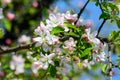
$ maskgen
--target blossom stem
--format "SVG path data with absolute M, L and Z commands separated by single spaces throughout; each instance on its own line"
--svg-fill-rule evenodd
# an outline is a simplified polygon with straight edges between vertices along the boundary
M 108 43 L 108 56 L 109 68 L 109 80 L 112 80 L 112 63 L 111 54 L 112 54 L 111 50 L 111 46 L 109 45 L 112 45 Z
M 90 0 L 88 0 L 83 7 L 78 14 L 78 18 L 75 23 L 75 25 L 78 21 L 81 15 L 86 7 Z

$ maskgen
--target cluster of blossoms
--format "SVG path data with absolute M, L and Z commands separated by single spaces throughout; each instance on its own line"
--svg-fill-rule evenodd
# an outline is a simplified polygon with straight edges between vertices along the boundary
M 77 67 L 77 69 L 81 69 L 88 67 L 89 69 L 91 65 L 97 63 L 95 62 L 100 62 L 105 61 L 105 54 L 104 49 L 105 45 L 97 38 L 96 39 L 97 32 L 95 32 L 91 33 L 91 28 L 93 25 L 90 21 L 81 19 L 78 20 L 77 15 L 78 14 L 71 14 L 70 11 L 68 11 L 64 14 L 65 13 L 59 13 L 55 14 L 51 13 L 49 16 L 49 18 L 42 22 L 40 22 L 40 26 L 37 27 L 34 32 L 35 32 L 36 37 L 35 37 L 31 40 L 36 43 L 34 47 L 36 51 L 34 51 L 34 50 L 27 53 L 27 58 L 32 60 L 33 62 L 31 68 L 34 74 L 37 74 L 39 70 L 49 70 L 50 66 L 54 66 L 58 74 L 63 73 L 61 74 L 66 74 L 70 71 L 72 70 L 72 66 Z M 13 56 L 13 60 L 11 62 L 11 69 L 15 69 L 16 71 L 16 73 L 21 73 L 23 72 L 24 60 L 21 56 Z M 18 41 L 19 43 L 23 43 L 22 44 L 27 42 L 30 43 L 30 38 L 23 35 Z M 20 68 L 21 68 L 22 72 L 20 72 L 16 69 Z M 31 56 L 35 54 L 37 54 L 37 57 Z M 86 56 L 88 56 L 89 57 L 84 59 L 82 58 Z M 73 64 L 71 67 L 71 62 L 73 62 Z M 82 64 L 82 68 L 80 65 L 78 64 Z M 22 65 L 21 67 L 17 67 L 20 65 Z M 59 64 L 59 65 L 55 63 L 58 62 Z M 83 46 L 84 44 L 88 46 Z M 19 58 L 16 60 L 14 59 Z M 17 63 L 18 61 L 18 65 Z M 15 67 L 16 65 L 16 68 Z

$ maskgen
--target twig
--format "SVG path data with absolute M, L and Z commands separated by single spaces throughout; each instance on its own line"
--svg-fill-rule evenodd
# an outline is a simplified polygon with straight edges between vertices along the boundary
M 98 1 L 99 6 L 103 14 L 103 12 L 104 12 L 102 8 L 102 4 L 101 6 L 102 0 L 101 3 Z
M 81 15 L 86 7 L 90 0 L 88 0 L 83 7 L 78 14 L 78 18 L 75 23 L 75 25 L 78 21 Z
M 111 46 L 109 45 L 112 45 L 108 43 L 108 57 L 109 69 L 109 80 L 112 80 L 112 64 L 111 53 L 112 55 L 111 50 Z
M 19 50 L 28 49 L 32 47 L 35 43 L 30 43 L 32 44 L 22 45 L 19 46 L 6 49 L 7 50 L 0 51 L 0 55 L 12 52 L 15 52 Z
M 106 21 L 106 19 L 104 19 L 100 26 L 98 30 L 97 36 L 96 36 L 97 38 L 102 28 Z

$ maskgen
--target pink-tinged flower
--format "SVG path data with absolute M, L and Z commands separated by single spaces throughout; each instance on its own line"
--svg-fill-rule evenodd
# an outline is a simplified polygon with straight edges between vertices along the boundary
M 9 20 L 13 20 L 15 18 L 15 14 L 10 12 L 9 12 L 8 11 L 7 16 Z
M 32 67 L 31 67 L 34 74 L 37 74 L 38 70 L 43 68 L 44 63 L 43 65 L 43 63 L 39 61 L 35 61 L 34 63 L 33 61 Z
M 33 41 L 34 42 L 38 42 L 34 45 L 37 47 L 41 46 L 44 42 L 45 40 L 45 39 L 41 37 L 37 37 L 32 39 Z
M 37 1 L 34 1 L 32 4 L 33 7 L 37 8 L 38 6 L 39 5 Z
M 85 27 L 88 28 L 92 27 L 94 25 L 92 21 L 88 20 L 87 20 L 85 24 Z
M 99 54 L 98 51 L 96 55 L 96 53 L 93 53 L 93 60 L 96 62 L 102 62 L 100 61 L 104 62 L 106 59 L 106 55 L 104 51 L 101 51 Z
M 76 25 L 77 26 L 79 27 L 84 25 L 85 24 L 83 19 L 80 18 L 77 22 Z
M 74 41 L 74 40 L 71 36 L 68 41 L 67 39 L 64 43 L 65 43 L 65 46 L 62 47 L 71 51 L 75 49 L 74 48 L 76 45 L 77 41 Z
M 13 70 L 15 70 L 15 74 L 25 73 L 24 72 L 24 61 L 25 61 L 22 57 L 21 55 L 13 55 L 12 60 L 10 63 L 10 68 Z
M 50 27 L 46 26 L 43 22 L 40 22 L 40 26 L 39 26 L 35 29 L 35 33 L 40 36 L 42 37 L 46 35 L 46 34 L 50 34 L 49 30 L 50 32 Z
M 70 11 L 67 11 L 65 15 L 65 17 L 68 21 L 73 22 L 75 22 L 77 20 L 77 16 L 79 15 L 75 14 L 71 14 Z
M 59 43 L 59 37 L 52 35 L 48 35 L 50 34 L 46 35 L 45 39 L 46 39 L 48 44 L 50 45 L 54 44 Z
M 5 40 L 6 45 L 7 44 L 8 45 L 12 44 L 12 40 L 8 38 Z
M 3 14 L 3 10 L 4 9 L 0 8 L 0 19 L 3 19 L 4 18 Z
M 29 44 L 31 39 L 29 39 L 31 38 L 25 35 L 22 35 L 18 40 L 19 43 L 22 44 Z
M 43 64 L 42 69 L 46 69 L 45 70 L 48 68 L 49 64 L 54 65 L 54 62 L 51 60 L 56 56 L 55 53 L 52 53 L 48 55 L 46 54 L 44 55 L 41 53 L 40 63 L 41 61 Z
M 51 46 L 50 46 L 46 43 L 45 42 L 42 46 L 42 47 L 45 52 L 51 51 L 52 50 Z
M 101 43 L 99 39 L 97 37 L 96 39 L 97 31 L 90 33 L 91 29 L 89 28 L 85 30 L 89 41 L 91 43 L 92 42 L 97 45 L 99 45 Z
M 95 64 L 94 63 L 93 61 L 89 62 L 87 58 L 86 61 L 85 59 L 82 63 L 84 69 L 85 68 L 88 67 L 86 68 L 91 69 L 91 65 Z

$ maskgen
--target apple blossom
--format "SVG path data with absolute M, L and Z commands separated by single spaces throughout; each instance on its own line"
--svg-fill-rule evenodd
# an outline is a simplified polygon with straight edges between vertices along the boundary
M 15 18 L 15 14 L 10 12 L 9 12 L 8 11 L 7 16 L 9 20 L 13 20 Z
M 65 15 L 65 17 L 68 21 L 73 22 L 75 22 L 77 20 L 77 16 L 79 15 L 75 14 L 71 15 L 70 11 L 67 11 Z
M 30 42 L 30 37 L 25 35 L 22 35 L 18 40 L 19 43 L 22 44 L 29 44 Z
M 65 48 L 69 50 L 74 50 L 74 48 L 76 45 L 77 41 L 73 41 L 75 40 L 71 37 L 70 36 L 69 40 L 65 41 L 65 46 L 62 47 Z
M 24 61 L 25 61 L 22 57 L 21 55 L 13 55 L 12 60 L 10 63 L 10 68 L 13 70 L 15 70 L 15 74 L 25 73 L 24 72 Z

